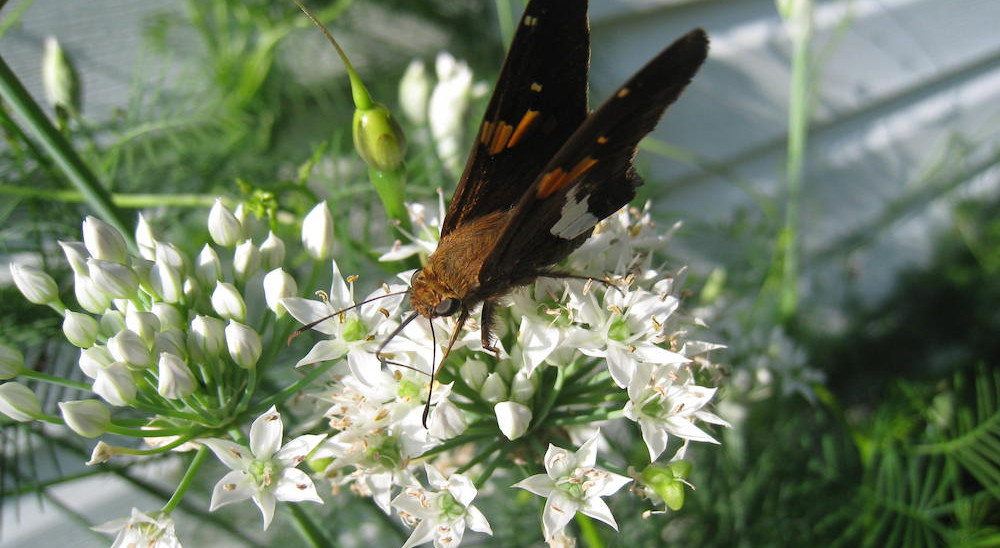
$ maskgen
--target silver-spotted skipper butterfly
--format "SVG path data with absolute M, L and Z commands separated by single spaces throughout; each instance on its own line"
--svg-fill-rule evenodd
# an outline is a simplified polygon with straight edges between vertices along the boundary
M 483 120 L 467 164 L 443 222 L 438 247 L 411 279 L 410 302 L 413 310 L 387 341 L 416 317 L 437 318 L 459 314 L 445 353 L 445 359 L 474 307 L 481 304 L 482 347 L 493 351 L 491 321 L 498 299 L 516 287 L 529 284 L 539 277 L 575 277 L 553 268 L 590 236 L 594 225 L 629 203 L 642 181 L 631 164 L 638 142 L 654 128 L 667 107 L 677 99 L 707 57 L 708 39 L 703 29 L 694 29 L 663 50 L 592 113 L 588 110 L 589 29 L 586 0 L 532 0 L 525 9 Z

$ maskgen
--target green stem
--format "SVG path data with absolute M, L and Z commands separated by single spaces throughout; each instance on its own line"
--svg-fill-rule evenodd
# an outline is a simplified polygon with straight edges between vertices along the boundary
M 778 240 L 778 255 L 781 259 L 778 310 L 782 320 L 786 320 L 795 314 L 798 304 L 799 255 L 798 240 L 800 195 L 805 163 L 811 95 L 810 44 L 812 29 L 812 8 L 810 0 L 796 4 L 787 22 L 792 29 L 793 51 L 791 73 L 786 174 L 787 178 L 787 198 L 784 225 Z
M 324 363 L 314 369 L 297 381 L 279 392 L 267 397 L 254 406 L 254 412 L 258 413 L 268 408 L 272 405 L 284 402 L 294 394 L 306 386 L 310 384 L 317 378 L 326 372 L 338 362 L 335 359 Z
M 210 450 L 204 444 L 196 453 L 189 466 L 173 494 L 161 510 L 168 515 L 179 505 L 188 488 L 193 484 L 197 472 L 204 462 Z
M 216 196 L 196 194 L 161 194 L 135 193 L 125 194 L 110 194 L 110 199 L 113 204 L 119 207 L 134 209 L 157 206 L 190 207 L 194 208 L 211 207 L 214 203 Z M 0 184 L 0 195 L 22 198 L 34 198 L 67 203 L 78 203 L 86 201 L 86 196 L 81 192 L 74 190 L 56 190 L 34 187 L 26 187 L 4 184 Z
M 368 92 L 363 83 L 355 71 L 346 54 L 332 35 L 313 13 L 297 0 L 293 0 L 298 7 L 318 26 L 328 40 L 334 47 L 342 61 L 347 71 L 351 84 L 353 101 L 357 109 L 362 110 L 367 110 L 373 108 L 374 104 Z
M 91 385 L 83 382 L 71 380 L 56 376 L 51 375 L 37 371 L 26 369 L 21 371 L 18 376 L 29 378 L 52 384 L 66 387 L 88 392 L 92 390 Z
M 146 429 L 123 426 L 112 423 L 105 429 L 108 433 L 141 438 L 163 437 L 184 435 L 190 433 L 191 427 L 161 428 L 150 428 Z
M 334 541 L 326 536 L 323 530 L 307 512 L 295 502 L 287 505 L 291 513 L 300 536 L 311 546 L 315 548 L 331 547 L 332 548 L 338 546 Z
M 74 149 L 63 134 L 55 127 L 23 86 L 10 68 L 0 55 L 0 97 L 26 124 L 42 146 L 74 187 L 81 193 L 88 204 L 99 216 L 119 230 L 133 246 L 131 223 L 127 222 L 119 210 L 113 203 L 108 192 Z

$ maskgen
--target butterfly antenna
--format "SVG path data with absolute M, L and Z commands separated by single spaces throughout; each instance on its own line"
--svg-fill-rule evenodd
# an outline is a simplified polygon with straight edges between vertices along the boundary
M 463 307 L 462 312 L 458 319 L 454 330 L 451 335 L 447 346 L 444 352 L 439 366 L 435 366 L 432 371 L 427 400 L 424 409 L 422 417 L 422 423 L 425 429 L 427 428 L 427 423 L 429 416 L 432 392 L 437 372 L 444 363 L 457 340 L 459 333 L 470 315 L 468 309 Z M 436 352 L 436 341 L 433 329 L 433 324 L 431 324 L 432 341 L 434 342 L 434 349 Z M 436 357 L 431 364 L 437 364 Z
M 292 333 L 287 340 L 287 344 L 290 345 L 294 339 L 303 333 L 313 328 L 317 325 L 352 309 L 359 308 L 364 305 L 383 298 L 405 294 L 409 292 L 409 289 L 403 291 L 393 292 L 378 296 L 365 300 L 348 307 L 344 308 L 306 324 Z

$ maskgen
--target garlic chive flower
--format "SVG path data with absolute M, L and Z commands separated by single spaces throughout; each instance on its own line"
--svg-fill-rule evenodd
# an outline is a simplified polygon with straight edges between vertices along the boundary
M 17 263 L 10 263 L 10 269 L 14 283 L 27 300 L 35 304 L 43 305 L 59 303 L 58 288 L 54 279 L 42 270 L 34 267 Z
M 117 519 L 92 528 L 93 530 L 104 533 L 117 534 L 111 548 L 181 548 L 181 544 L 176 536 L 174 521 L 170 516 L 157 512 L 144 513 L 133 507 L 130 517 Z
M 601 498 L 614 494 L 632 479 L 595 467 L 597 450 L 596 443 L 600 435 L 599 430 L 574 453 L 550 444 L 544 458 L 546 474 L 539 474 L 526 478 L 513 486 L 547 498 L 542 517 L 543 533 L 547 542 L 564 529 L 577 512 L 601 521 L 617 529 L 617 524 L 607 505 Z
M 15 382 L 6 382 L 0 385 L 0 413 L 18 422 L 28 422 L 41 417 L 41 403 L 33 391 L 25 385 Z
M 201 439 L 231 471 L 217 482 L 213 490 L 210 510 L 251 498 L 261 511 L 264 529 L 268 528 L 273 518 L 276 501 L 299 502 L 303 501 L 322 502 L 310 477 L 304 472 L 296 468 L 326 436 L 322 435 L 302 435 L 282 445 L 283 425 L 280 415 L 273 406 L 254 421 L 250 429 L 249 448 L 227 440 L 219 439 Z
M 102 435 L 111 423 L 110 411 L 105 405 L 96 400 L 82 400 L 74 401 L 59 402 L 58 405 L 65 423 L 78 435 L 88 438 L 92 438 Z
M 24 355 L 18 350 L 0 343 L 0 380 L 6 380 L 16 377 L 24 368 Z
M 461 474 L 453 474 L 446 479 L 435 467 L 425 463 L 424 468 L 431 489 L 426 489 L 419 486 L 409 487 L 392 500 L 392 504 L 405 524 L 413 527 L 413 532 L 401 548 L 408 548 L 433 541 L 435 548 L 455 547 L 460 545 L 466 529 L 492 535 L 492 530 L 485 516 L 471 503 L 477 494 L 477 490 L 470 479 Z

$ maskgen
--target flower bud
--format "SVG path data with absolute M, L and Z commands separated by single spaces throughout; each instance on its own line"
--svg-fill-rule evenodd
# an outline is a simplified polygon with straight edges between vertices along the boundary
M 130 308 L 125 315 L 125 326 L 130 330 L 137 334 L 142 341 L 150 346 L 161 326 L 159 318 L 154 314 L 150 312 L 140 311 Z
M 17 349 L 4 345 L 0 344 L 0 380 L 7 380 L 16 377 L 21 371 L 25 369 L 23 354 Z
M 244 282 L 260 269 L 261 257 L 259 249 L 253 244 L 252 240 L 248 239 L 235 247 L 233 258 L 233 271 L 234 275 L 239 282 Z
M 110 404 L 117 406 L 126 406 L 135 401 L 137 389 L 132 372 L 123 362 L 115 362 L 99 370 L 92 386 L 92 390 Z
M 489 374 L 486 363 L 480 360 L 470 359 L 464 363 L 460 369 L 460 373 L 466 385 L 476 390 L 480 390 Z
M 178 247 L 173 244 L 165 242 L 157 242 L 155 250 L 155 262 L 169 265 L 183 274 L 187 269 L 188 258 Z
M 405 158 L 407 144 L 404 133 L 390 111 L 383 105 L 374 102 L 371 108 L 354 110 L 353 128 L 354 146 L 359 155 L 368 166 L 379 171 L 390 171 L 400 168 Z
M 102 435 L 111 424 L 110 412 L 107 406 L 96 400 L 63 401 L 58 403 L 63 419 L 67 426 L 80 436 L 87 438 L 93 438 Z
M 526 431 L 531 422 L 532 416 L 532 410 L 526 406 L 519 403 L 508 401 L 496 403 L 494 409 L 500 431 L 510 440 L 514 440 L 522 436 Z
M 111 298 L 120 298 L 129 299 L 134 298 L 139 286 L 139 279 L 136 273 L 128 266 L 118 263 L 91 258 L 87 260 L 88 272 L 90 278 L 97 289 Z
M 481 396 L 487 401 L 492 403 L 499 402 L 507 398 L 507 384 L 499 374 L 494 372 L 489 374 L 484 382 L 480 392 Z
M 74 290 L 77 301 L 85 311 L 95 314 L 103 314 L 110 306 L 110 298 L 104 293 L 97 289 L 90 277 L 85 273 L 78 273 L 74 275 Z
M 149 272 L 149 290 L 154 296 L 167 303 L 177 303 L 181 301 L 184 296 L 183 281 L 183 277 L 180 271 L 168 264 L 158 262 L 153 264 Z
M 254 368 L 262 352 L 262 344 L 259 336 L 252 328 L 231 319 L 225 329 L 225 336 L 230 356 L 239 367 L 246 369 Z
M 118 263 L 125 263 L 127 255 L 127 244 L 121 233 L 111 225 L 93 216 L 87 216 L 83 222 L 82 230 L 84 245 L 92 258 Z
M 15 382 L 7 382 L 0 385 L 0 413 L 18 422 L 29 422 L 41 416 L 41 403 L 33 391 L 25 385 Z
M 208 220 L 208 229 L 211 237 L 216 244 L 225 247 L 230 247 L 234 246 L 239 242 L 245 239 L 243 232 L 242 225 L 235 215 L 223 204 L 221 198 L 217 198 L 209 213 Z
M 135 231 L 136 244 L 142 257 L 148 260 L 154 260 L 156 247 L 157 247 L 156 236 L 152 228 L 140 211 Z
M 95 343 L 98 332 L 99 324 L 94 318 L 86 314 L 75 312 L 67 309 L 64 317 L 63 326 L 63 332 L 69 342 L 78 347 L 83 348 L 91 347 Z
M 286 252 L 284 242 L 272 232 L 269 232 L 267 237 L 262 243 L 259 249 L 261 257 L 261 268 L 265 269 L 269 271 L 279 267 L 283 264 Z
M 217 318 L 205 316 L 196 316 L 192 321 L 188 332 L 187 345 L 192 358 L 196 362 L 205 363 L 217 357 L 223 350 L 225 343 L 225 324 Z
M 195 271 L 195 277 L 199 284 L 206 288 L 214 287 L 216 283 L 222 279 L 222 268 L 220 259 L 214 248 L 206 244 L 196 258 Z
M 27 300 L 35 304 L 43 305 L 59 303 L 58 288 L 54 279 L 43 271 L 35 267 L 10 262 L 10 270 L 15 284 Z
M 648 466 L 641 472 L 641 478 L 644 484 L 650 488 L 658 497 L 662 499 L 668 508 L 675 511 L 680 510 L 683 506 L 685 495 L 685 489 L 688 484 L 685 480 L 692 470 L 692 466 L 689 461 L 679 460 L 665 466 L 655 463 Z
M 91 379 L 96 379 L 100 370 L 114 363 L 114 358 L 105 346 L 95 346 L 81 350 L 79 364 L 81 371 Z
M 527 404 L 532 398 L 536 390 L 531 378 L 522 370 L 515 374 L 511 383 L 510 390 L 510 399 L 518 403 Z
M 399 104 L 405 116 L 415 125 L 423 125 L 427 120 L 427 109 L 432 83 L 424 62 L 414 58 L 408 66 L 400 81 L 399 92 Z
M 243 298 L 239 292 L 233 284 L 226 282 L 216 282 L 216 286 L 211 296 L 211 303 L 213 308 L 220 317 L 227 319 L 234 319 L 238 321 L 244 321 L 246 317 L 246 306 Z
M 158 385 L 157 390 L 160 395 L 168 399 L 176 399 L 190 396 L 195 390 L 197 384 L 190 369 L 181 358 L 173 354 L 164 352 L 159 355 L 158 366 Z
M 325 201 L 316 205 L 303 219 L 301 233 L 303 246 L 309 255 L 316 260 L 325 260 L 331 258 L 334 235 L 333 219 Z
M 184 320 L 176 307 L 170 304 L 159 302 L 151 304 L 151 312 L 156 315 L 160 322 L 161 329 L 180 328 L 184 326 Z
M 109 310 L 100 316 L 100 332 L 107 338 L 112 337 L 122 330 L 126 329 L 125 320 L 125 316 L 120 310 Z
M 42 82 L 46 98 L 49 104 L 54 110 L 61 121 L 80 112 L 81 102 L 79 79 L 73 64 L 60 45 L 56 38 L 50 36 L 45 39 L 42 61 Z
M 125 363 L 135 369 L 143 369 L 152 365 L 152 360 L 147 346 L 136 333 L 128 329 L 121 331 L 107 341 L 107 348 L 116 361 Z
M 185 338 L 183 332 L 179 329 L 173 328 L 162 331 L 156 334 L 153 345 L 152 355 L 159 355 L 165 352 L 184 358 L 188 355 L 187 345 L 185 343 Z
M 284 315 L 286 311 L 284 307 L 281 303 L 281 298 L 297 296 L 298 291 L 297 284 L 293 278 L 281 268 L 276 268 L 265 275 L 263 279 L 263 287 L 265 298 L 267 305 L 274 313 L 280 317 Z
M 68 242 L 58 241 L 59 244 L 63 250 L 68 262 L 75 274 L 79 274 L 88 275 L 88 270 L 86 260 L 90 257 L 85 245 L 81 242 Z
M 439 440 L 444 440 L 453 438 L 459 435 L 465 431 L 467 427 L 464 413 L 450 400 L 445 399 L 436 404 L 431 411 L 429 423 L 429 433 Z

